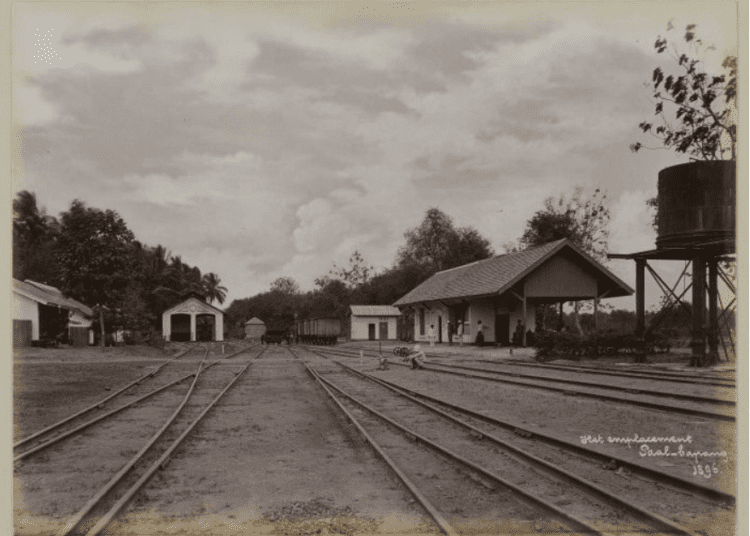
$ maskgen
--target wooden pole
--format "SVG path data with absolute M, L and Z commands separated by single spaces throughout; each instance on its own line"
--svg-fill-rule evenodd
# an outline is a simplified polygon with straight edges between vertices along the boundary
M 714 257 L 708 261 L 708 314 L 709 318 L 708 335 L 708 364 L 713 365 L 719 362 L 718 341 L 719 332 L 718 321 L 718 311 L 717 307 L 718 297 L 718 262 Z
M 639 337 L 644 335 L 645 330 L 645 273 L 646 259 L 636 259 L 636 322 L 635 335 Z
M 703 258 L 697 257 L 693 259 L 692 317 L 692 336 L 691 345 L 692 349 L 691 366 L 695 366 L 699 367 L 704 366 L 705 344 L 704 332 L 705 314 L 705 296 L 706 292 L 705 283 L 706 275 L 705 270 L 706 264 Z

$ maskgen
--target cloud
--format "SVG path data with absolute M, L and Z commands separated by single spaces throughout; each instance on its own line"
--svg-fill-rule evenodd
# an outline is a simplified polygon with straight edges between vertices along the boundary
M 550 9 L 542 16 L 530 8 L 499 9 L 485 4 L 429 7 L 422 17 L 369 19 L 321 14 L 317 8 L 300 4 L 279 5 L 253 4 L 232 7 L 204 4 L 176 9 L 167 4 L 141 13 L 118 3 L 96 17 L 84 17 L 56 5 L 47 16 L 36 8 L 16 7 L 14 36 L 23 43 L 26 30 L 42 22 L 55 29 L 57 53 L 76 63 L 31 72 L 14 59 L 14 120 L 23 125 L 17 143 L 16 178 L 53 211 L 66 209 L 73 197 L 120 212 L 142 242 L 163 245 L 205 271 L 214 271 L 228 284 L 230 300 L 264 290 L 278 276 L 292 276 L 306 289 L 335 263 L 344 265 L 355 248 L 375 267 L 389 267 L 407 229 L 418 225 L 427 209 L 437 205 L 459 225 L 476 227 L 499 252 L 503 243 L 517 238 L 546 196 L 570 193 L 575 186 L 606 188 L 613 199 L 612 247 L 633 250 L 652 240 L 642 201 L 654 188 L 658 170 L 681 160 L 665 152 L 632 155 L 627 147 L 637 136 L 637 123 L 654 113 L 642 86 L 654 65 L 651 34 L 647 46 L 634 41 L 650 33 L 649 7 L 628 6 L 621 28 L 596 10 Z

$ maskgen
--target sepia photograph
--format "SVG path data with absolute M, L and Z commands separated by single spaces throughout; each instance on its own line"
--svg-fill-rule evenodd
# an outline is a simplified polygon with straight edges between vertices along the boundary
M 299 536 L 559 534 L 733 536 L 746 527 L 746 461 L 747 291 L 746 145 L 738 144 L 740 110 L 747 105 L 747 7 L 735 1 L 312 1 L 182 2 L 168 1 L 10 2 L 7 7 L 9 181 L 12 210 L 8 393 L 12 454 L 7 528 L 16 536 L 244 535 Z

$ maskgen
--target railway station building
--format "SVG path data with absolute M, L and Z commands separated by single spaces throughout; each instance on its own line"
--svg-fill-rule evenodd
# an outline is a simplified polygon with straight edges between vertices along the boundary
M 186 299 L 164 312 L 162 316 L 162 328 L 164 340 L 177 342 L 200 341 L 223 341 L 224 330 L 223 311 L 207 303 L 204 296 L 195 291 L 187 295 Z
M 397 334 L 398 319 L 401 315 L 400 310 L 396 307 L 385 305 L 351 305 L 349 314 L 350 318 L 350 340 L 354 341 L 363 340 L 386 340 L 393 341 L 397 340 Z
M 537 331 L 536 312 L 539 305 L 589 300 L 593 301 L 595 310 L 600 299 L 633 295 L 633 290 L 601 264 L 583 252 L 569 240 L 563 239 L 522 251 L 503 255 L 438 272 L 393 304 L 404 312 L 414 313 L 414 340 L 428 342 L 432 336 L 436 343 L 448 342 L 450 334 L 456 342 L 460 332 L 464 343 L 474 343 L 481 331 L 485 344 L 510 345 L 515 331 L 523 332 L 519 343 L 526 345 L 527 334 Z

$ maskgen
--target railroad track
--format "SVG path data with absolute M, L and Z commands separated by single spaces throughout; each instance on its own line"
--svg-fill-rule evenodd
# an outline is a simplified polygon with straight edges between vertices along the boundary
M 188 363 L 183 359 L 194 351 L 201 350 L 208 354 L 209 346 L 205 345 L 186 346 L 178 354 L 160 364 L 154 369 L 89 406 L 67 417 L 21 439 L 13 445 L 14 461 L 19 461 L 70 437 L 83 432 L 90 427 L 113 417 L 118 414 L 179 384 L 185 382 L 194 376 L 194 364 Z M 241 347 L 238 353 L 245 351 L 248 347 Z
M 139 398 L 135 405 L 129 404 L 123 415 L 133 414 L 140 411 L 140 420 L 131 421 L 119 420 L 110 412 L 83 427 L 79 424 L 72 433 L 64 432 L 62 440 L 74 435 L 78 442 L 88 442 L 88 451 L 111 458 L 109 466 L 119 468 L 114 475 L 105 473 L 106 483 L 99 478 L 95 485 L 91 484 L 86 489 L 98 489 L 75 513 L 66 517 L 55 536 L 64 536 L 70 534 L 93 536 L 104 531 L 158 469 L 168 464 L 171 455 L 192 430 L 230 388 L 255 359 L 261 356 L 265 349 L 239 362 L 231 360 L 251 347 L 243 348 L 233 353 L 210 358 L 207 346 L 203 357 L 194 371 L 162 388 L 160 392 L 170 392 L 173 399 L 177 394 L 172 388 L 187 379 L 193 379 L 177 407 L 171 401 L 154 408 L 153 403 L 158 397 L 151 399 L 148 407 L 140 407 L 142 402 L 154 394 Z M 129 450 L 112 448 L 113 432 L 126 439 L 130 436 L 147 437 L 147 441 L 140 443 L 134 457 Z M 45 460 L 35 461 L 37 470 L 46 463 L 53 464 L 65 459 L 66 443 L 58 439 Z M 87 438 L 80 432 L 88 427 L 93 429 Z M 30 454 L 17 456 L 17 464 Z M 92 426 L 104 421 L 106 426 Z M 17 465 L 16 471 L 24 468 Z
M 556 447 L 545 446 L 546 451 L 533 455 L 526 446 L 516 446 L 518 438 L 508 431 L 489 430 L 486 422 L 455 410 L 450 413 L 340 363 L 316 366 L 310 370 L 365 436 L 369 438 L 431 515 L 447 534 L 471 530 L 470 523 L 483 515 L 499 515 L 505 523 L 512 519 L 531 531 L 555 530 L 588 532 L 598 534 L 628 531 L 638 533 L 693 534 L 692 530 L 675 521 L 675 511 L 656 512 L 630 498 L 624 498 L 605 487 L 607 479 L 587 480 L 581 477 L 581 455 L 566 464 L 574 470 L 565 469 L 564 457 L 571 458 L 571 454 Z M 687 500 L 685 490 L 675 486 L 675 505 L 697 510 L 721 507 L 721 500 L 705 498 L 698 493 L 690 494 Z M 508 505 L 509 501 L 536 510 L 531 519 L 544 519 L 545 528 L 532 524 L 524 517 L 514 518 L 514 513 L 494 511 L 498 502 Z M 478 490 L 471 490 L 472 484 L 491 490 L 487 504 L 467 506 L 465 500 L 474 503 Z M 447 498 L 444 489 L 454 489 L 457 477 L 467 489 Z M 632 486 L 631 495 L 642 496 L 642 486 Z M 599 460 L 593 462 L 593 473 L 601 472 Z M 617 481 L 622 475 L 611 474 L 609 480 Z M 479 492 L 486 500 L 488 491 Z
M 534 368 L 538 370 L 545 369 L 614 377 L 653 379 L 668 382 L 702 385 L 713 385 L 721 387 L 735 387 L 735 382 L 733 378 L 722 378 L 719 373 L 711 373 L 711 376 L 676 372 L 666 370 L 657 372 L 643 368 L 633 371 L 631 366 L 628 370 L 617 369 L 606 366 L 591 366 L 575 364 L 540 363 L 517 360 L 505 360 L 501 361 L 473 358 L 465 354 L 455 353 L 442 353 L 429 357 L 440 358 L 454 358 L 458 357 L 480 363 L 489 363 L 499 366 Z M 341 344 L 339 348 L 354 351 L 358 351 L 362 347 L 350 344 Z M 375 347 L 364 347 L 368 350 L 375 351 Z
M 543 378 L 528 376 L 517 379 L 510 379 L 514 374 L 457 365 L 449 365 L 430 362 L 424 366 L 425 370 L 468 378 L 501 383 L 520 387 L 544 390 L 566 395 L 640 407 L 662 411 L 730 422 L 735 422 L 735 417 L 732 413 L 736 405 L 734 401 L 710 397 L 700 397 L 662 391 L 629 388 L 554 378 Z M 325 349 L 326 353 L 343 357 L 357 357 L 361 354 L 346 351 Z M 680 405 L 666 404 L 662 403 L 661 398 L 675 399 Z M 408 366 L 393 360 L 392 364 L 399 366 Z M 621 395 L 613 396 L 611 391 L 621 391 Z M 376 357 L 371 354 L 365 357 Z M 575 384 L 575 388 L 567 386 Z
M 519 361 L 506 361 L 500 362 L 487 360 L 475 360 L 479 362 L 483 362 L 506 366 L 553 370 L 559 370 L 568 372 L 615 377 L 649 379 L 697 385 L 715 386 L 732 388 L 736 386 L 735 380 L 727 378 L 702 376 L 691 374 L 664 371 L 658 372 L 643 370 L 634 371 L 616 370 L 606 367 L 594 367 L 582 365 L 567 365 L 523 362 Z

